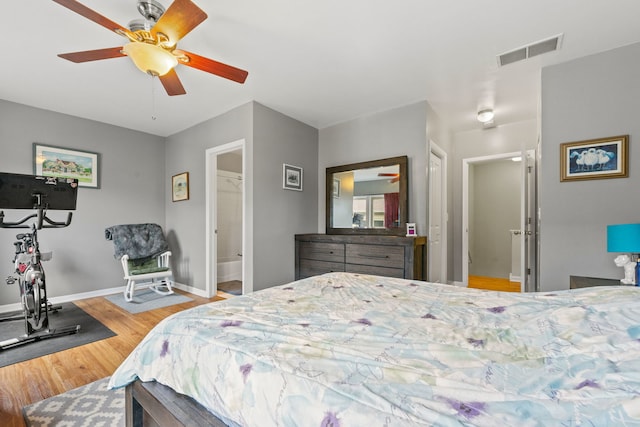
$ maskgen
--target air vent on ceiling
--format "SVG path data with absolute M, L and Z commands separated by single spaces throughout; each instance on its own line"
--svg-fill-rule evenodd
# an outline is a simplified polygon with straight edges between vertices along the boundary
M 499 66 L 503 66 L 549 52 L 555 51 L 559 49 L 561 45 L 563 35 L 559 34 L 551 38 L 536 42 L 526 46 L 501 54 L 497 57 Z

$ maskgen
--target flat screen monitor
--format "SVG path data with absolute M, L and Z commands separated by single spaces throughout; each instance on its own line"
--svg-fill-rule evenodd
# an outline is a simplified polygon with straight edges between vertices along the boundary
M 13 209 L 33 209 L 42 208 L 50 210 L 75 210 L 76 206 L 78 182 L 77 179 L 49 177 L 30 175 L 6 173 L 0 172 L 0 208 Z

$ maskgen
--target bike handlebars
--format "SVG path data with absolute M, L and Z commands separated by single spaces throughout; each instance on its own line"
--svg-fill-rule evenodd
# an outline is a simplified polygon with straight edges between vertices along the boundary
M 36 229 L 49 228 L 63 228 L 70 225 L 72 218 L 72 212 L 68 212 L 66 221 L 62 222 L 55 221 L 49 218 L 44 210 L 45 209 L 38 209 L 37 213 L 29 215 L 16 222 L 8 222 L 4 221 L 4 212 L 0 210 L 0 228 L 32 228 L 24 223 L 33 218 L 37 218 L 36 223 Z

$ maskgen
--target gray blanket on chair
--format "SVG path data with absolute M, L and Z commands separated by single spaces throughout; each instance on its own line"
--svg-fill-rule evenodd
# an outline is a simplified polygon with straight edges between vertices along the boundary
M 116 225 L 105 229 L 105 239 L 113 241 L 115 250 L 114 257 L 119 259 L 126 254 L 132 259 L 138 259 L 156 256 L 170 249 L 164 237 L 162 229 L 159 225 L 147 223 L 145 224 L 132 224 Z

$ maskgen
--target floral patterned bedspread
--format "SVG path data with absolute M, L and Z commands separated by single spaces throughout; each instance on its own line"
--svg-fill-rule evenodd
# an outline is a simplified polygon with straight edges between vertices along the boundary
M 110 387 L 121 387 L 139 378 L 144 381 L 155 380 L 197 400 L 230 425 L 253 426 L 492 426 L 640 426 L 640 288 L 628 286 L 593 288 L 533 294 L 500 293 L 422 282 L 343 273 L 332 273 L 179 312 L 156 326 L 111 377 Z

